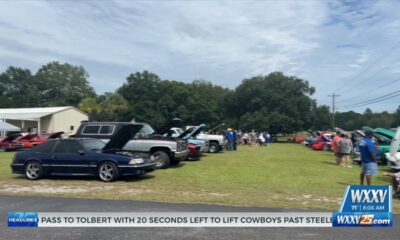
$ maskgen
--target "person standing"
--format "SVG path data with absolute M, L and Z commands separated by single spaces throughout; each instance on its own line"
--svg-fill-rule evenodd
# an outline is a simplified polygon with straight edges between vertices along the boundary
M 391 178 L 392 187 L 394 192 L 393 195 L 393 197 L 395 197 L 399 198 L 400 196 L 399 181 L 400 183 L 400 172 L 394 173 L 389 172 L 385 172 L 384 171 L 383 176 L 387 176 Z
M 232 150 L 235 151 L 237 150 L 237 143 L 238 135 L 237 130 L 233 130 L 233 137 L 232 146 Z
M 350 139 L 348 134 L 343 134 L 342 133 L 341 138 L 338 143 L 340 150 L 340 154 L 342 158 L 341 161 L 343 167 L 347 167 L 350 168 L 352 167 L 350 161 L 350 156 L 352 152 L 353 146 L 352 142 Z
M 372 176 L 375 176 L 377 173 L 377 165 L 375 157 L 375 146 L 373 142 L 372 141 L 372 131 L 368 130 L 366 131 L 365 132 L 365 136 L 359 143 L 359 147 L 361 158 L 361 165 L 362 167 L 360 175 L 360 184 L 363 185 L 364 183 L 364 179 L 366 179 L 367 185 L 371 185 L 372 181 Z
M 227 151 L 232 151 L 233 149 L 233 133 L 231 128 L 228 128 L 226 133 L 227 145 Z
M 336 164 L 341 165 L 341 161 L 342 159 L 340 153 L 340 147 L 338 143 L 340 140 L 340 132 L 338 131 L 336 131 L 336 133 L 332 141 L 332 149 L 334 153 L 335 157 Z
M 257 135 L 255 131 L 253 129 L 250 134 L 251 147 L 252 145 L 253 147 L 256 146 L 257 140 Z

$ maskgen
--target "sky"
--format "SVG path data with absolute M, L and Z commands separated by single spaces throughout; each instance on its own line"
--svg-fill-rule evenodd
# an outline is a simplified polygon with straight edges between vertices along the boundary
M 400 96 L 368 105 L 361 104 L 385 96 L 395 96 L 400 90 L 400 1 L 381 0 L 347 1 L 312 0 L 294 1 L 285 0 L 267 1 L 248 0 L 214 1 L 197 0 L 185 1 L 124 1 L 120 0 L 78 1 L 22 1 L 0 0 L 0 73 L 10 65 L 29 69 L 34 73 L 43 65 L 52 61 L 67 62 L 73 65 L 83 66 L 89 73 L 89 81 L 98 94 L 115 90 L 123 84 L 130 73 L 147 70 L 157 74 L 161 79 L 182 81 L 189 83 L 199 78 L 234 90 L 244 79 L 277 71 L 304 79 L 317 89 L 313 96 L 319 104 L 331 105 L 332 99 L 327 95 L 338 94 L 336 105 L 339 111 L 353 110 L 362 113 L 367 106 L 374 111 L 395 111 L 400 104 Z

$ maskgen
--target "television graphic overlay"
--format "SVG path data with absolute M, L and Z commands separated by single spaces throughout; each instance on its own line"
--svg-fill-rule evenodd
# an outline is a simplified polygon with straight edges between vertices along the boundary
M 36 212 L 9 212 L 8 215 L 8 227 L 38 227 L 38 213 Z
M 333 227 L 392 227 L 392 191 L 391 186 L 375 186 L 353 185 L 352 186 L 348 186 L 345 192 L 340 209 L 338 212 L 333 213 L 332 221 Z

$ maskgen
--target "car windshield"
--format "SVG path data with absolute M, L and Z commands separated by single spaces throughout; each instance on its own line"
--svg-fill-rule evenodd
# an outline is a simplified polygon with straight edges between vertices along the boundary
M 96 150 L 102 150 L 106 144 L 101 141 L 102 140 L 96 139 L 86 139 L 82 141 L 81 142 L 83 146 L 84 146 L 85 150 L 89 151 Z
M 153 128 L 149 125 L 147 124 L 143 124 L 143 126 L 139 133 L 140 133 L 141 136 L 148 136 L 154 133 L 155 132 Z

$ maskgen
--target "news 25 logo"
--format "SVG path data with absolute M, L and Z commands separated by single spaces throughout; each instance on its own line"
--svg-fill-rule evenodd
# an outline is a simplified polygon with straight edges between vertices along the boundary
M 36 212 L 9 212 L 8 215 L 8 227 L 38 227 L 38 213 Z
M 388 227 L 392 226 L 392 193 L 391 186 L 370 186 L 357 185 L 353 186 L 348 186 L 344 195 L 339 212 L 333 213 L 333 226 L 337 227 L 342 226 L 350 227 L 355 226 L 371 226 Z

